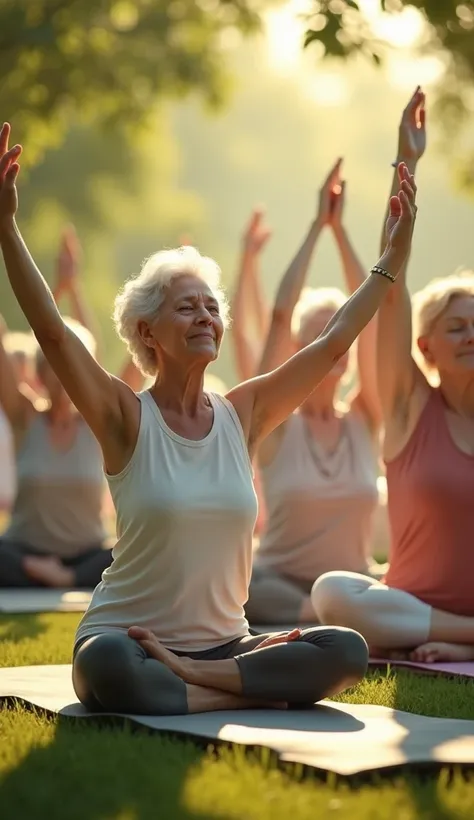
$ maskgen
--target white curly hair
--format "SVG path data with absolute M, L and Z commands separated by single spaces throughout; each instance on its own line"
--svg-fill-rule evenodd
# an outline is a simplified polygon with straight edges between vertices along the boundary
M 229 325 L 229 305 L 221 283 L 221 270 L 213 259 L 201 255 L 197 249 L 191 246 L 184 246 L 179 248 L 159 251 L 145 260 L 139 273 L 130 278 L 120 290 L 115 300 L 113 318 L 116 330 L 119 336 L 126 344 L 134 363 L 143 374 L 155 376 L 157 372 L 157 364 L 154 350 L 144 343 L 138 331 L 138 323 L 143 320 L 151 323 L 156 319 L 167 290 L 174 278 L 185 275 L 194 275 L 208 284 L 217 300 L 224 327 Z

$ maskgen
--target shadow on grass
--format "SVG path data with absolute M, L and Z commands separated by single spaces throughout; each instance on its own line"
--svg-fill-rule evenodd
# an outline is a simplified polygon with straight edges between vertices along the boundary
M 166 737 L 153 736 L 145 731 L 134 731 L 130 725 L 117 725 L 109 721 L 100 725 L 89 725 L 85 732 L 83 723 L 60 718 L 52 720 L 55 728 L 51 741 L 31 749 L 16 767 L 0 779 L 0 803 L 2 820 L 43 817 L 49 820 L 102 820 L 113 817 L 129 820 L 203 820 L 204 815 L 186 807 L 185 789 L 188 772 L 199 764 L 205 752 L 191 743 L 174 741 Z M 212 814 L 213 820 L 228 820 L 222 816 Z
M 13 615 L 5 614 L 0 614 L 0 639 L 3 641 L 10 641 L 14 643 L 19 643 L 25 639 L 32 639 L 36 638 L 47 631 L 47 625 L 42 621 L 38 614 L 17 614 Z
M 474 721 L 474 685 L 474 680 L 465 678 L 446 678 L 442 676 L 419 674 L 398 669 L 395 676 L 396 688 L 394 708 L 398 710 L 397 723 L 406 729 L 406 734 L 400 745 L 401 749 L 413 748 L 417 741 L 417 723 L 405 713 L 438 718 L 448 718 Z M 407 776 L 406 781 L 419 817 L 440 820 L 459 820 L 459 813 L 446 807 L 441 802 L 438 778 L 433 778 L 428 769 L 425 774 L 421 773 L 417 778 Z M 453 742 L 469 736 L 474 747 L 474 722 L 471 730 L 469 726 L 462 728 L 457 724 L 452 724 L 452 734 L 443 733 L 437 740 L 435 731 L 432 740 L 433 756 L 437 745 Z M 452 776 L 454 767 L 449 767 L 443 771 L 443 779 L 448 780 Z

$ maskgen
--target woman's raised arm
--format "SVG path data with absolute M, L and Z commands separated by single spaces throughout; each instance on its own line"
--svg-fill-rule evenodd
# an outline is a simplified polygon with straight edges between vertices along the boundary
M 74 333 L 65 325 L 57 308 L 52 292 L 34 262 L 15 222 L 18 200 L 15 182 L 19 171 L 18 161 L 21 151 L 20 145 L 8 150 L 10 126 L 4 125 L 0 134 L 0 242 L 7 272 L 14 294 L 47 359 L 69 396 L 92 430 L 106 453 L 110 449 L 111 436 L 122 435 L 123 406 L 125 386 L 102 368 Z
M 426 386 L 426 380 L 417 366 L 412 356 L 412 311 L 410 295 L 406 283 L 406 271 L 409 258 L 408 254 L 396 283 L 380 307 L 378 318 L 377 339 L 377 378 L 379 395 L 385 424 L 408 415 L 408 401 L 414 393 L 415 385 Z M 417 88 L 403 112 L 400 122 L 397 155 L 414 175 L 419 160 L 424 153 L 426 142 L 425 117 L 425 97 L 421 89 Z M 397 167 L 394 172 L 391 195 L 399 184 L 399 172 Z M 385 242 L 385 221 L 382 230 L 381 247 Z

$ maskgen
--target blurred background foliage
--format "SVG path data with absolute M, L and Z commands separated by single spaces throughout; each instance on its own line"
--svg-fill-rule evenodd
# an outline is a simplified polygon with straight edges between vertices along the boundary
M 14 140 L 23 142 L 19 223 L 46 278 L 52 277 L 60 232 L 65 223 L 74 222 L 83 246 L 83 275 L 88 296 L 96 314 L 109 367 L 116 368 L 124 353 L 110 323 L 114 295 L 123 280 L 138 269 L 143 258 L 162 246 L 175 245 L 184 234 L 221 264 L 227 286 L 231 288 L 237 265 L 241 230 L 254 204 L 265 203 L 274 235 L 263 260 L 262 279 L 268 300 L 315 211 L 318 184 L 336 155 L 344 155 L 348 184 L 347 223 L 365 264 L 373 263 L 396 144 L 398 118 L 409 95 L 419 81 L 427 88 L 430 149 L 420 168 L 420 210 L 411 275 L 412 286 L 419 287 L 434 275 L 447 273 L 459 265 L 473 265 L 471 192 L 474 188 L 472 95 L 474 63 L 470 22 L 474 4 L 445 1 L 418 3 L 340 0 L 272 0 L 95 0 L 0 0 L 0 108 L 2 118 L 12 123 Z M 339 265 L 330 236 L 323 237 L 311 277 L 312 283 L 341 284 Z M 0 279 L 0 308 L 11 328 L 26 327 L 3 275 Z M 230 383 L 235 378 L 229 341 L 215 370 Z

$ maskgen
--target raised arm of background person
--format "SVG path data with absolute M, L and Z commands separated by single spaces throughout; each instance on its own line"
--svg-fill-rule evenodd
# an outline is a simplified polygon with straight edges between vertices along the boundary
M 332 190 L 339 180 L 339 172 L 342 160 L 340 158 L 331 169 L 320 191 L 317 214 L 296 254 L 282 277 L 275 299 L 270 324 L 257 373 L 263 374 L 272 371 L 293 355 L 294 351 L 291 327 L 294 309 L 299 300 L 301 293 L 306 281 L 310 263 L 318 240 L 323 229 L 329 222 L 330 218 Z
M 410 413 L 410 401 L 412 397 L 417 399 L 427 392 L 427 382 L 412 357 L 412 310 L 410 297 L 406 282 L 408 255 L 395 285 L 391 290 L 379 309 L 377 336 L 377 381 L 385 428 L 385 440 L 387 445 L 393 432 L 398 436 L 397 432 L 406 427 Z M 402 158 L 412 174 L 414 174 L 419 160 L 425 151 L 426 142 L 425 97 L 421 89 L 417 88 L 403 112 L 399 127 L 397 155 Z M 399 170 L 395 169 L 391 194 L 399 184 Z M 385 222 L 382 232 L 381 246 L 385 241 Z
M 268 310 L 262 291 L 259 275 L 259 266 L 262 251 L 271 235 L 271 231 L 265 223 L 263 211 L 255 208 L 242 236 L 237 280 L 232 302 L 232 339 L 239 382 L 255 377 L 261 354 L 262 342 L 266 335 L 269 321 Z
M 332 368 L 337 360 L 346 353 L 362 330 L 374 316 L 393 284 L 389 276 L 372 273 L 336 313 L 319 338 L 298 352 L 277 369 L 236 387 L 228 396 L 238 412 L 252 452 L 264 438 L 302 404 Z M 391 199 L 391 209 L 387 224 L 387 245 L 378 263 L 379 267 L 396 277 L 405 261 L 411 246 L 416 207 L 415 203 L 416 189 L 414 178 L 405 166 L 401 166 L 400 173 L 402 179 L 399 194 Z

